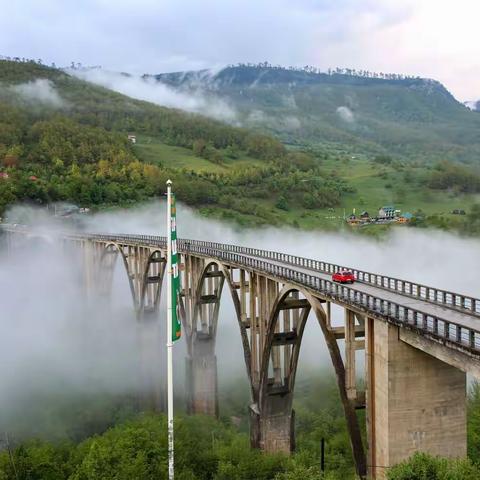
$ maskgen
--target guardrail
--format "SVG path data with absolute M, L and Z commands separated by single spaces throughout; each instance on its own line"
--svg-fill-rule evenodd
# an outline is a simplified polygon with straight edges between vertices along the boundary
M 378 274 L 327 262 L 307 258 L 284 253 L 253 248 L 213 242 L 195 240 L 179 239 L 178 244 L 179 249 L 184 249 L 194 245 L 201 246 L 268 259 L 326 274 L 332 274 L 341 270 L 347 269 L 352 271 L 356 280 L 369 285 L 398 293 L 403 295 L 441 305 L 466 313 L 475 315 L 480 317 L 480 299 L 469 296 L 448 291 L 418 283 Z M 166 237 L 145 235 L 106 235 L 112 239 L 117 238 L 123 241 L 136 240 L 149 241 L 153 244 L 161 244 L 166 245 Z
M 428 334 L 442 341 L 453 343 L 476 354 L 480 354 L 480 330 L 464 326 L 410 307 L 359 291 L 353 287 L 344 285 L 280 265 L 270 263 L 255 257 L 257 252 L 266 252 L 260 250 L 228 245 L 230 248 L 246 250 L 248 256 L 238 252 L 220 248 L 215 243 L 211 242 L 188 240 L 179 240 L 179 251 L 194 253 L 216 259 L 239 266 L 250 268 L 258 272 L 269 274 L 279 279 L 308 288 L 332 300 L 359 308 L 369 315 L 379 316 L 394 324 L 408 327 L 424 334 Z M 95 238 L 102 241 L 131 242 L 166 247 L 166 237 L 142 235 L 110 235 L 95 234 L 91 235 L 71 235 L 78 238 Z M 272 259 L 287 263 L 293 256 L 286 254 L 278 254 Z M 310 261 L 309 265 L 315 265 L 316 260 L 304 259 Z

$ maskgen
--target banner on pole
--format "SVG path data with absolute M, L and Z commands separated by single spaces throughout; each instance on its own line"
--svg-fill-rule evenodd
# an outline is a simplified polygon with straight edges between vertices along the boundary
M 176 208 L 175 195 L 171 194 L 171 201 L 170 209 L 171 217 L 171 223 L 170 227 L 171 231 L 171 254 L 172 294 L 172 340 L 173 342 L 181 338 L 181 327 L 179 311 L 179 300 L 180 286 L 179 267 L 177 249 L 176 215 Z

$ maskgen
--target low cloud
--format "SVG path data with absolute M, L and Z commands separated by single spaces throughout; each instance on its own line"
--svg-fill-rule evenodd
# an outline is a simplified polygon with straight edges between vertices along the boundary
M 336 113 L 344 122 L 348 123 L 352 123 L 356 120 L 355 119 L 353 112 L 347 107 L 345 106 L 341 106 L 336 109 Z
M 293 116 L 288 116 L 283 119 L 283 123 L 286 129 L 290 131 L 294 130 L 298 130 L 301 126 L 301 122 L 300 121 L 297 117 Z
M 176 90 L 150 77 L 142 77 L 102 70 L 100 67 L 93 69 L 66 69 L 67 73 L 88 81 L 137 99 L 147 101 L 162 106 L 180 109 L 200 114 L 235 125 L 237 118 L 237 114 L 234 108 L 222 100 L 206 94 L 198 90 L 186 91 Z
M 66 104 L 57 91 L 55 85 L 49 79 L 36 79 L 36 80 L 16 85 L 9 88 L 14 93 L 19 95 L 24 100 L 30 103 L 37 103 L 52 107 L 59 108 L 63 107 Z
M 276 117 L 266 114 L 263 110 L 254 109 L 245 117 L 245 124 L 248 126 L 260 126 L 277 130 L 292 131 L 298 130 L 302 125 L 300 120 L 298 117 L 291 115 L 283 117 Z
M 165 307 L 162 302 L 158 324 L 161 332 L 147 332 L 151 341 L 147 347 L 138 343 L 139 326 L 135 319 L 125 270 L 119 258 L 114 276 L 111 301 L 87 302 L 80 277 L 82 259 L 54 244 L 56 227 L 43 209 L 16 208 L 6 213 L 12 221 L 35 222 L 38 234 L 48 233 L 52 240 L 26 242 L 10 254 L 0 251 L 0 304 L 2 308 L 3 328 L 0 340 L 0 407 L 2 414 L 0 429 L 15 432 L 28 414 L 31 421 L 23 430 L 24 434 L 41 434 L 41 426 L 57 407 L 54 403 L 44 410 L 38 409 L 38 399 L 50 395 L 56 398 L 69 396 L 76 397 L 91 393 L 119 395 L 139 391 L 138 377 L 139 359 L 148 352 L 159 377 L 158 381 L 164 384 Z M 357 235 L 326 232 L 306 232 L 290 228 L 236 228 L 232 225 L 203 217 L 193 210 L 180 204 L 178 211 L 178 229 L 181 237 L 263 248 L 328 261 L 410 280 L 476 296 L 480 263 L 478 239 L 464 239 L 444 232 L 397 228 L 382 242 Z M 165 200 L 133 208 L 85 216 L 85 231 L 165 235 Z M 224 286 L 216 345 L 220 387 L 246 375 L 241 341 L 232 300 L 228 290 Z M 299 373 L 311 371 L 319 372 L 331 365 L 321 331 L 312 313 L 306 326 L 299 363 Z M 184 369 L 185 343 L 182 339 L 174 349 L 177 382 L 175 390 L 181 404 Z M 338 307 L 332 307 L 333 323 L 337 327 L 343 320 L 343 311 Z

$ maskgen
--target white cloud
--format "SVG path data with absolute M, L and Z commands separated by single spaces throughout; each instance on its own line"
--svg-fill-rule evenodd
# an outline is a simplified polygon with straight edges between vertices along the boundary
M 341 106 L 336 109 L 336 111 L 337 115 L 344 121 L 348 123 L 353 123 L 355 120 L 353 112 L 347 107 L 345 106 Z
M 64 106 L 64 102 L 58 93 L 54 85 L 50 80 L 44 79 L 36 79 L 36 80 L 29 82 L 16 85 L 10 87 L 10 90 L 15 93 L 20 95 L 26 102 L 38 103 L 58 108 Z
M 302 66 L 308 64 L 326 68 L 333 66 L 411 74 L 435 78 L 443 82 L 460 99 L 480 98 L 480 42 L 476 41 L 480 11 L 480 2 L 461 0 L 454 2 L 431 0 L 255 0 L 204 1 L 188 0 L 139 1 L 85 0 L 80 7 L 77 3 L 48 0 L 42 2 L 20 0 L 3 5 L 0 20 L 0 44 L 4 54 L 42 58 L 67 66 L 73 60 L 92 65 L 100 64 L 111 70 L 145 73 L 156 73 L 175 70 L 207 68 L 215 65 L 247 61 L 255 62 L 267 60 L 275 64 Z M 29 36 L 19 35 L 18 31 L 29 31 Z
M 231 123 L 235 123 L 236 119 L 236 113 L 234 109 L 225 102 L 215 97 L 209 97 L 199 91 L 183 92 L 176 90 L 151 78 L 146 78 L 105 71 L 101 69 L 82 69 L 76 70 L 68 69 L 67 72 L 85 80 L 92 82 L 137 99 L 144 100 L 160 105 L 173 108 L 177 108 L 188 111 L 203 114 L 213 118 Z

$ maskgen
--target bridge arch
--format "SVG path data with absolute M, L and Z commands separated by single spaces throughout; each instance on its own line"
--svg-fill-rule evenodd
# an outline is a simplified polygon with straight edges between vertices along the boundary
M 343 407 L 350 439 L 352 451 L 358 473 L 362 474 L 366 472 L 365 456 L 359 423 L 355 411 L 355 405 L 347 395 L 344 363 L 335 337 L 328 325 L 327 316 L 320 299 L 299 286 L 285 284 L 276 297 L 269 316 L 265 346 L 263 353 L 259 392 L 257 441 L 259 446 L 267 450 L 291 450 L 295 447 L 294 436 L 294 412 L 292 408 L 297 367 L 304 331 L 310 312 L 313 311 L 323 334 L 335 373 L 340 397 Z M 296 315 L 291 315 L 286 312 L 297 310 Z M 279 315 L 283 312 L 284 317 L 282 323 Z
M 257 320 L 249 319 L 239 295 L 243 282 L 234 282 L 232 268 L 215 259 L 205 259 L 196 283 L 192 323 L 190 359 L 192 376 L 187 381 L 193 386 L 188 401 L 193 405 L 192 412 L 218 414 L 216 375 L 216 360 L 214 350 L 215 335 L 224 280 L 229 288 L 241 334 L 248 379 L 250 383 L 252 404 L 250 408 L 251 440 L 253 446 L 271 451 L 291 451 L 294 447 L 294 412 L 292 407 L 296 374 L 304 330 L 309 314 L 313 311 L 324 336 L 335 373 L 349 433 L 353 455 L 359 473 L 366 471 L 364 450 L 354 402 L 347 397 L 345 367 L 336 338 L 327 322 L 327 315 L 322 306 L 322 301 L 307 290 L 292 284 L 277 282 L 277 293 L 267 313 L 266 333 L 260 357 L 260 378 L 252 376 L 252 352 L 253 344 L 252 321 L 260 322 L 260 305 L 269 303 L 262 296 L 268 295 L 268 287 L 264 292 L 261 288 L 255 292 L 257 305 L 255 309 L 258 315 Z M 205 336 L 196 336 L 194 332 L 203 301 L 209 300 L 214 304 L 209 321 L 211 328 Z M 216 286 L 205 291 L 205 286 L 211 278 L 221 279 Z M 258 284 L 252 272 L 243 272 L 244 276 L 249 274 L 249 281 Z M 208 338 L 208 349 L 198 346 Z M 200 392 L 194 386 L 200 382 Z
M 166 269 L 166 252 L 158 249 L 153 249 L 146 260 L 141 281 L 140 287 L 138 311 L 137 315 L 143 315 L 143 317 L 157 314 L 159 308 L 161 297 L 163 281 Z
M 203 260 L 203 264 L 197 273 L 191 276 L 198 277 L 191 289 L 185 285 L 184 292 L 191 291 L 190 298 L 191 303 L 190 314 L 183 315 L 183 322 L 188 347 L 187 370 L 187 409 L 192 413 L 203 413 L 218 415 L 218 401 L 217 364 L 215 352 L 215 346 L 219 312 L 225 283 L 227 284 L 234 307 L 234 312 L 240 332 L 247 375 L 251 389 L 251 397 L 254 398 L 254 391 L 251 380 L 251 368 L 250 346 L 246 328 L 242 320 L 242 314 L 239 296 L 232 275 L 231 269 L 218 260 L 208 258 Z
M 99 292 L 110 299 L 113 283 L 113 277 L 118 256 L 121 257 L 125 273 L 126 273 L 130 292 L 132 298 L 133 306 L 136 312 L 136 304 L 135 291 L 127 258 L 123 249 L 117 242 L 110 242 L 105 244 L 100 253 L 95 273 L 96 280 L 99 287 Z
M 97 282 L 101 293 L 110 298 L 114 272 L 118 255 L 122 258 L 123 267 L 127 277 L 134 310 L 138 320 L 143 320 L 147 317 L 158 312 L 166 263 L 164 250 L 144 248 L 142 253 L 129 251 L 129 247 L 122 246 L 115 242 L 107 242 L 100 253 L 96 273 Z

